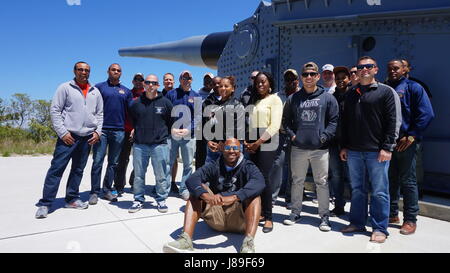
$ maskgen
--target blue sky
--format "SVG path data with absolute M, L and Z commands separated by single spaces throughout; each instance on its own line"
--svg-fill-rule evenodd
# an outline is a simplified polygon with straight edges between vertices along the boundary
M 88 62 L 91 66 L 90 82 L 94 84 L 107 79 L 106 71 L 109 64 L 118 62 L 123 68 L 122 83 L 131 88 L 132 76 L 139 71 L 145 74 L 153 73 L 161 77 L 166 72 L 171 72 L 178 76 L 182 70 L 187 69 L 194 73 L 193 89 L 198 90 L 202 85 L 202 77 L 205 72 L 217 72 L 206 68 L 196 67 L 181 63 L 142 58 L 119 57 L 118 48 L 146 45 L 178 40 L 192 36 L 232 30 L 233 24 L 250 17 L 259 5 L 260 0 L 233 0 L 219 1 L 197 0 L 188 1 L 184 0 L 23 0 L 2 1 L 0 12 L 0 34 L 2 42 L 0 46 L 0 77 L 2 84 L 0 88 L 0 98 L 9 99 L 13 93 L 27 93 L 34 99 L 51 99 L 58 85 L 73 78 L 73 64 L 80 60 Z M 79 1 L 81 5 L 71 5 L 67 3 Z

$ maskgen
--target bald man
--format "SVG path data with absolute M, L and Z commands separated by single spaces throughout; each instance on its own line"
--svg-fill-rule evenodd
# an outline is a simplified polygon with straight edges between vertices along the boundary
M 240 150 L 241 144 L 238 139 L 232 138 L 225 142 L 223 153 L 219 160 L 207 163 L 187 179 L 186 183 L 191 195 L 186 205 L 183 232 L 176 241 L 166 243 L 162 250 L 167 253 L 177 253 L 181 252 L 188 253 L 194 251 L 192 241 L 196 223 L 201 218 L 212 228 L 220 232 L 231 232 L 244 233 L 245 237 L 240 252 L 245 253 L 255 253 L 254 239 L 258 225 L 259 217 L 261 213 L 261 200 L 260 196 L 265 186 L 264 177 L 256 165 L 249 160 L 245 159 Z

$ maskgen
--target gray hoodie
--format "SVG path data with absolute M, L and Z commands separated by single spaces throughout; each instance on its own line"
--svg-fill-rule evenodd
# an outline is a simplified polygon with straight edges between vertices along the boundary
M 103 99 L 97 87 L 91 86 L 85 99 L 80 87 L 76 84 L 74 80 L 71 81 L 61 84 L 57 89 L 51 105 L 50 112 L 52 124 L 54 129 L 59 137 L 61 138 L 69 132 L 73 133 L 79 136 L 87 136 L 91 134 L 95 131 L 101 136 L 101 133 L 103 121 Z

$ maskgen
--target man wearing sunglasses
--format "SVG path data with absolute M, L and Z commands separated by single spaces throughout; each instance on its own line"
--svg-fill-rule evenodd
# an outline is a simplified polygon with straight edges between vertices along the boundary
M 137 100 L 133 102 L 130 108 L 130 114 L 132 118 L 134 127 L 133 164 L 135 175 L 133 190 L 135 200 L 133 204 L 129 209 L 129 213 L 134 213 L 140 210 L 143 206 L 145 199 L 144 195 L 145 191 L 145 176 L 150 158 L 154 173 L 156 184 L 156 198 L 158 211 L 164 213 L 168 211 L 166 200 L 169 194 L 171 184 L 170 175 L 171 166 L 169 160 L 169 155 L 170 149 L 167 140 L 169 138 L 172 121 L 171 113 L 172 109 L 172 103 L 160 93 L 157 91 L 159 84 L 157 76 L 152 74 L 147 76 L 144 82 L 144 92 Z
M 349 90 L 345 100 L 342 121 L 342 133 L 340 158 L 348 163 L 349 173 L 352 189 L 352 196 L 349 220 L 350 224 L 341 231 L 345 233 L 366 231 L 365 227 L 368 216 L 368 195 L 370 192 L 370 205 L 371 225 L 373 230 L 370 242 L 383 243 L 389 234 L 387 230 L 389 215 L 389 191 L 388 168 L 398 135 L 401 122 L 401 110 L 399 97 L 391 87 L 378 82 L 375 77 L 378 72 L 377 62 L 372 57 L 364 56 L 359 59 L 357 66 L 358 75 L 360 83 Z M 365 181 L 367 173 L 369 181 Z
M 186 205 L 183 232 L 176 241 L 166 243 L 163 248 L 164 252 L 169 253 L 190 252 L 194 251 L 192 241 L 196 224 L 201 217 L 211 228 L 221 232 L 229 232 L 244 233 L 245 237 L 240 252 L 245 253 L 255 253 L 254 239 L 258 225 L 259 217 L 261 213 L 261 200 L 260 196 L 265 186 L 264 177 L 254 163 L 244 158 L 240 151 L 241 144 L 237 139 L 231 138 L 226 140 L 223 153 L 219 160 L 207 163 L 190 176 L 186 183 L 191 195 Z
M 357 74 L 357 70 L 356 66 L 353 66 L 350 70 L 350 76 L 351 86 L 356 86 L 359 82 L 359 78 Z
M 331 227 L 329 221 L 329 189 L 327 180 L 329 160 L 328 147 L 330 142 L 335 135 L 338 119 L 338 115 L 339 111 L 337 102 L 333 95 L 325 91 L 326 90 L 317 84 L 320 78 L 319 70 L 317 64 L 309 62 L 303 66 L 302 71 L 301 78 L 303 86 L 300 90 L 289 97 L 285 104 L 283 112 L 283 125 L 292 142 L 291 153 L 291 160 L 292 182 L 291 193 L 292 211 L 288 218 L 284 220 L 284 225 L 292 225 L 299 221 L 302 208 L 304 182 L 306 177 L 309 165 L 311 164 L 319 205 L 319 213 L 321 220 L 319 227 L 321 231 L 330 231 Z
M 112 202 L 117 201 L 118 194 L 117 190 L 112 187 L 125 135 L 125 119 L 127 108 L 132 100 L 132 95 L 129 89 L 121 84 L 120 79 L 123 70 L 119 64 L 114 63 L 110 65 L 107 72 L 108 76 L 108 80 L 97 84 L 96 86 L 100 91 L 104 104 L 104 117 L 102 134 L 100 138 L 100 142 L 93 146 L 93 163 L 91 173 L 91 188 L 89 204 L 93 205 L 97 204 L 99 195 L 103 192 L 103 198 Z M 103 163 L 108 149 L 108 162 L 107 167 L 103 181 L 103 186 L 101 186 L 101 178 Z
M 190 71 L 184 70 L 179 77 L 180 83 L 179 87 L 168 92 L 166 96 L 172 103 L 176 114 L 175 121 L 172 127 L 171 134 L 171 138 L 170 161 L 172 166 L 176 162 L 178 150 L 180 150 L 183 163 L 183 172 L 179 190 L 181 198 L 184 200 L 189 200 L 189 192 L 186 187 L 185 183 L 187 178 L 192 174 L 193 167 L 192 165 L 196 148 L 195 149 L 196 143 L 194 130 L 201 120 L 201 106 L 202 104 L 200 95 L 191 88 L 191 86 L 193 79 Z
M 98 142 L 102 131 L 103 117 L 103 101 L 99 90 L 95 87 L 91 86 L 88 80 L 90 73 L 90 66 L 84 62 L 77 62 L 74 67 L 75 78 L 71 81 L 62 84 L 57 89 L 50 108 L 51 121 L 54 129 L 58 136 L 50 168 L 47 173 L 44 184 L 42 197 L 37 204 L 38 208 L 35 217 L 39 219 L 46 218 L 52 204 L 56 197 L 60 182 L 67 165 L 72 159 L 72 165 L 66 188 L 65 208 L 84 209 L 88 208 L 88 203 L 80 201 L 79 190 L 79 186 L 81 182 L 84 168 L 87 162 L 90 150 L 90 146 Z

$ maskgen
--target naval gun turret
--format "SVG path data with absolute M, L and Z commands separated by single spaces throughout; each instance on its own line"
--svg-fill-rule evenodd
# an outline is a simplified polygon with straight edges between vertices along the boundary
M 374 57 L 378 62 L 380 69 L 377 79 L 383 82 L 386 77 L 386 63 L 393 58 L 404 58 L 409 60 L 414 68 L 410 75 L 420 79 L 427 84 L 433 95 L 432 102 L 436 116 L 427 131 L 423 142 L 427 189 L 450 194 L 450 106 L 450 93 L 446 80 L 450 78 L 450 68 L 447 64 L 450 58 L 450 0 L 273 0 L 269 2 L 262 1 L 250 17 L 235 24 L 230 32 L 193 37 L 185 40 L 151 46 L 123 49 L 119 51 L 122 56 L 146 57 L 178 61 L 193 65 L 217 68 L 219 76 L 232 75 L 237 78 L 237 92 L 243 90 L 248 83 L 249 74 L 255 70 L 269 71 L 274 75 L 277 88 L 283 98 L 282 72 L 289 68 L 300 69 L 301 65 L 309 61 L 314 61 L 321 66 L 327 63 L 349 66 L 354 65 L 360 56 L 367 55 Z

